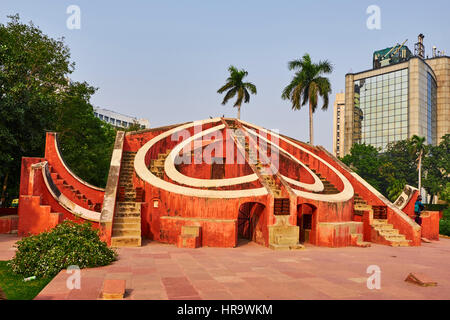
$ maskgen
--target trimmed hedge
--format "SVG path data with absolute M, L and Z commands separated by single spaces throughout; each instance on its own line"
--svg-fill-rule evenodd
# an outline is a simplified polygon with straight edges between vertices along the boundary
M 439 233 L 443 235 L 450 236 L 450 208 L 448 208 L 443 211 L 443 217 L 440 221 L 439 228 Z
M 109 248 L 105 242 L 101 241 L 98 234 L 98 230 L 93 229 L 90 223 L 79 224 L 68 220 L 66 220 L 48 232 L 44 232 L 38 235 L 27 237 L 19 241 L 16 245 L 18 249 L 15 256 L 9 263 L 12 271 L 25 277 L 35 276 L 38 277 L 52 277 L 73 264 L 80 268 L 104 266 L 113 262 L 117 256 L 116 252 Z
M 429 211 L 442 211 L 448 208 L 448 205 L 446 204 L 424 204 L 424 210 Z

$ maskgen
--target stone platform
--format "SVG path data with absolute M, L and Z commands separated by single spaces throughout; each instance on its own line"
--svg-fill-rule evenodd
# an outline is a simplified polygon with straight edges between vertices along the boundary
M 81 289 L 71 291 L 66 288 L 67 272 L 61 271 L 35 299 L 98 299 L 103 283 L 105 279 L 121 279 L 126 281 L 126 299 L 327 299 L 450 299 L 450 278 L 447 273 L 450 268 L 450 239 L 441 238 L 439 242 L 425 243 L 418 247 L 391 247 L 374 244 L 368 248 L 347 247 L 343 248 L 321 248 L 307 245 L 305 250 L 295 251 L 274 251 L 251 242 L 242 242 L 238 248 L 210 248 L 186 249 L 154 242 L 144 242 L 142 248 L 118 248 L 119 260 L 110 266 L 82 270 Z M 368 275 L 366 271 L 369 265 L 378 265 L 381 269 L 381 290 L 369 290 L 366 285 Z M 425 274 L 439 284 L 435 287 L 421 287 L 404 281 L 410 272 Z M 0 235 L 0 259 L 9 259 L 13 254 L 11 247 L 17 238 L 10 235 Z

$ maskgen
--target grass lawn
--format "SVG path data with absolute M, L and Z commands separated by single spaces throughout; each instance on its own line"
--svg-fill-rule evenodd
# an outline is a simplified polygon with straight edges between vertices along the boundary
M 33 280 L 26 282 L 23 281 L 24 277 L 20 275 L 13 273 L 7 265 L 7 261 L 0 261 L 0 286 L 6 295 L 7 299 L 12 300 L 31 300 L 53 279 L 49 278 L 44 278 Z

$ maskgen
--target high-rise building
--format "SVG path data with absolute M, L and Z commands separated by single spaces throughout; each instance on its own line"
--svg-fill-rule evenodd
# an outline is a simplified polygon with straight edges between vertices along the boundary
M 404 44 L 374 52 L 373 69 L 356 73 L 346 74 L 345 103 L 345 111 L 344 124 L 339 123 L 340 131 L 343 125 L 343 146 L 339 146 L 340 156 L 347 155 L 354 143 L 365 143 L 384 150 L 389 143 L 405 139 L 415 135 L 425 137 L 428 144 L 437 144 L 442 136 L 450 132 L 450 57 L 445 56 L 444 52 L 437 52 L 434 47 L 432 58 L 424 57 L 423 35 L 419 35 L 419 39 L 415 46 L 415 52 L 414 56 Z
M 342 157 L 342 154 L 344 142 L 344 128 L 345 106 L 345 93 L 337 93 L 335 98 L 333 114 L 333 125 L 334 123 L 333 132 L 333 154 L 338 157 Z
M 96 107 L 98 108 L 94 108 L 94 115 L 101 120 L 111 124 L 111 125 L 122 128 L 127 128 L 134 124 L 140 125 L 141 129 L 145 129 L 150 127 L 149 120 L 145 119 L 138 119 L 138 118 L 125 115 L 106 109 L 100 108 Z

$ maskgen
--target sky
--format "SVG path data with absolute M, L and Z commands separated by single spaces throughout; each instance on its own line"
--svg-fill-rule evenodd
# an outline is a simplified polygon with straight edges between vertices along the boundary
M 371 69 L 373 51 L 389 47 L 408 39 L 407 45 L 413 53 L 419 32 L 425 35 L 426 54 L 431 56 L 432 45 L 450 54 L 450 0 L 421 1 L 345 0 L 271 0 L 160 0 L 97 1 L 1 0 L 0 5 L 0 24 L 8 21 L 7 16 L 18 13 L 23 22 L 32 21 L 48 35 L 55 38 L 63 37 L 71 52 L 71 58 L 76 64 L 74 73 L 69 77 L 76 81 L 85 81 L 99 89 L 90 101 L 93 105 L 136 117 L 149 119 L 151 127 L 155 127 L 218 116 L 236 117 L 237 111 L 230 101 L 226 106 L 221 105 L 223 97 L 216 92 L 228 77 L 227 69 L 231 64 L 248 71 L 247 81 L 254 82 L 259 92 L 240 110 L 242 119 L 304 141 L 309 141 L 308 106 L 299 111 L 293 111 L 289 102 L 281 99 L 281 91 L 292 80 L 293 72 L 288 70 L 287 62 L 309 53 L 315 63 L 326 58 L 335 66 L 330 78 L 332 89 L 328 111 L 317 110 L 314 116 L 314 142 L 332 151 L 333 105 L 335 93 L 343 92 L 345 87 L 345 74 Z M 66 22 L 71 16 L 66 12 L 69 5 L 78 5 L 80 12 L 80 29 L 69 29 Z M 380 7 L 380 29 L 369 29 L 366 22 L 372 15 L 366 11 L 371 4 Z

